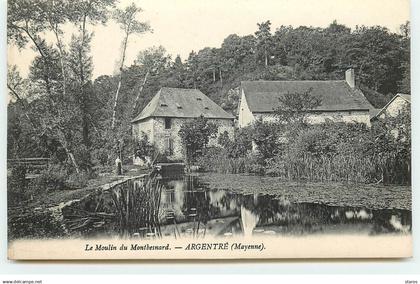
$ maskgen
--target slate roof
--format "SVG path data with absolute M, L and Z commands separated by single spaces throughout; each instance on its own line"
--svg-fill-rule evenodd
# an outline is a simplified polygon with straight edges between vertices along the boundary
M 194 118 L 202 115 L 207 118 L 234 119 L 234 116 L 225 111 L 208 97 L 200 91 L 196 89 L 188 89 L 163 87 L 159 91 L 137 117 L 130 122 L 134 122 L 151 117 L 166 117 L 189 118 Z
M 336 81 L 247 81 L 241 82 L 241 87 L 244 92 L 250 110 L 257 113 L 272 112 L 279 106 L 279 98 L 287 93 L 303 93 L 312 87 L 311 95 L 318 97 L 321 101 L 321 105 L 313 110 L 316 111 L 339 111 L 362 110 L 369 110 L 373 108 L 360 90 L 356 88 L 351 89 L 345 80 L 338 80 Z

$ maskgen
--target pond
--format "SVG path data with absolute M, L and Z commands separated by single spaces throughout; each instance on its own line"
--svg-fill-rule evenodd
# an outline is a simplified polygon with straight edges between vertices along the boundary
M 322 203 L 292 202 L 282 196 L 272 194 L 250 193 L 240 193 L 222 189 L 212 189 L 197 176 L 187 176 L 180 180 L 164 180 L 164 188 L 161 195 L 161 202 L 160 229 L 163 236 L 181 237 L 186 236 L 217 236 L 228 237 L 238 235 L 296 235 L 319 234 L 364 234 L 368 235 L 385 234 L 405 234 L 411 232 L 411 211 L 403 209 L 373 209 L 364 207 L 336 206 L 327 205 Z
M 365 235 L 396 234 L 411 234 L 411 211 L 402 207 L 393 208 L 346 204 L 340 204 L 330 201 L 353 192 L 346 187 L 331 185 L 276 183 L 277 192 L 272 189 L 269 194 L 257 186 L 259 177 L 218 175 L 217 182 L 211 180 L 216 176 L 202 175 L 190 175 L 167 178 L 161 178 L 157 180 L 158 187 L 152 190 L 138 181 L 134 181 L 108 191 L 92 195 L 81 202 L 77 202 L 62 209 L 63 219 L 70 236 L 91 237 L 111 237 L 115 236 L 133 238 L 179 238 L 192 237 L 196 238 L 217 237 L 227 238 L 238 236 L 302 236 L 320 234 L 350 234 Z M 252 184 L 250 178 L 254 181 L 254 190 L 245 189 L 241 191 L 236 189 L 226 187 L 234 185 L 232 178 L 244 180 Z M 399 197 L 395 195 L 385 194 L 385 188 L 376 188 L 364 191 L 373 199 L 378 192 L 382 192 L 392 200 Z M 266 188 L 269 180 L 259 181 L 260 187 Z M 407 188 L 399 188 L 399 192 L 406 195 Z M 338 195 L 333 198 L 326 198 L 329 194 Z M 365 197 L 361 194 L 353 199 Z M 310 198 L 300 193 L 305 192 Z

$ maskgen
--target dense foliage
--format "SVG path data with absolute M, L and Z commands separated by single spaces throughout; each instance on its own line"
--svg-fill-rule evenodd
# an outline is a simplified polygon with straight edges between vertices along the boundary
M 197 118 L 183 124 L 181 126 L 179 133 L 182 143 L 184 147 L 184 155 L 187 165 L 195 161 L 197 157 L 201 155 L 203 150 L 207 147 L 211 138 L 216 138 L 218 130 L 218 126 L 210 122 L 202 116 Z
M 257 173 L 275 176 L 290 180 L 327 181 L 397 184 L 411 184 L 411 122 L 409 105 L 396 117 L 385 116 L 373 122 L 372 126 L 360 123 L 340 123 L 327 121 L 320 124 L 309 124 L 298 120 L 287 125 L 277 122 L 268 122 L 257 120 L 250 126 L 240 131 L 251 133 L 246 144 L 251 143 L 255 144 L 253 151 L 249 148 L 240 155 L 231 155 L 236 147 L 243 147 L 244 143 L 242 139 L 232 146 L 226 142 L 220 149 L 209 149 L 199 161 L 203 169 L 216 172 L 227 173 Z

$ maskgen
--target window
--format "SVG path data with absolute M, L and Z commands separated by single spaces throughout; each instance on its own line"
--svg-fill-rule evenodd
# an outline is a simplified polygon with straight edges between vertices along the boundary
M 165 151 L 167 155 L 173 155 L 173 142 L 171 138 L 169 137 L 168 136 L 165 140 Z
M 171 118 L 167 117 L 165 119 L 165 129 L 171 129 Z

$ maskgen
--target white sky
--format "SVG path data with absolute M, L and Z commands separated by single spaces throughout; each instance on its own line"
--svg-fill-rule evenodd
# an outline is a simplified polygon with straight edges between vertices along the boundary
M 162 45 L 174 57 L 179 53 L 184 60 L 192 50 L 197 51 L 207 46 L 212 47 L 220 47 L 223 40 L 230 34 L 246 35 L 254 33 L 257 28 L 256 23 L 268 20 L 272 21 L 272 32 L 281 25 L 326 27 L 335 19 L 340 23 L 353 28 L 357 25 L 364 25 L 369 26 L 376 25 L 385 26 L 394 32 L 410 18 L 409 5 L 409 0 L 205 0 L 142 0 L 134 2 L 145 11 L 138 18 L 149 22 L 155 32 L 132 37 L 128 45 L 126 65 L 130 65 L 136 57 L 139 51 L 148 47 Z M 89 26 L 90 30 L 95 33 L 92 43 L 92 51 L 94 67 L 94 78 L 103 74 L 112 74 L 120 57 L 120 48 L 122 35 L 117 24 L 110 22 L 105 26 Z M 29 48 L 19 51 L 14 47 L 8 47 L 9 64 L 16 64 L 24 77 L 28 73 L 30 63 L 35 53 Z M 132 0 L 120 0 L 120 7 L 127 6 Z M 70 27 L 66 32 L 69 39 L 71 32 Z

